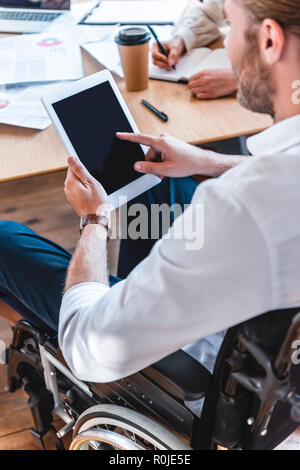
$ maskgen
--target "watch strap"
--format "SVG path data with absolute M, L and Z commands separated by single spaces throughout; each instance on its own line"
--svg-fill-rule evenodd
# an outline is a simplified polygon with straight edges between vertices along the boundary
M 107 216 L 94 214 L 89 214 L 80 218 L 80 233 L 81 235 L 83 229 L 88 225 L 93 224 L 101 225 L 106 228 L 107 232 L 107 236 L 109 240 L 111 233 L 110 221 Z

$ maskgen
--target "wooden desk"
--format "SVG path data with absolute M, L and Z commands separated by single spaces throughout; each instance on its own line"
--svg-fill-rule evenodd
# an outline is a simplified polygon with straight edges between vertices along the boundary
M 118 84 L 130 110 L 141 132 L 158 135 L 164 132 L 190 143 L 199 144 L 244 135 L 249 135 L 262 130 L 271 124 L 270 118 L 247 111 L 238 104 L 236 99 L 231 97 L 217 100 L 202 101 L 192 98 L 188 89 L 185 85 L 151 80 L 148 89 L 142 92 L 127 93 L 123 80 L 116 78 Z M 43 131 L 38 131 L 10 126 L 0 124 L 0 182 L 55 171 L 66 168 L 66 161 L 67 153 L 55 130 L 52 126 Z M 169 115 L 169 123 L 164 123 L 139 103 L 142 97 Z M 96 72 L 104 68 L 94 62 L 87 53 L 83 51 L 83 61 L 85 76 Z M 99 113 L 99 127 L 101 124 L 101 117 Z

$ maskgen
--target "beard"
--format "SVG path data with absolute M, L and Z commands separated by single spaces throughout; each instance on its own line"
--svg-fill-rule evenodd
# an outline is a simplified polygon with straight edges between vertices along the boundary
M 274 119 L 275 112 L 274 105 L 274 100 L 276 88 L 273 82 L 271 73 L 269 69 L 262 61 L 260 55 L 257 33 L 254 30 L 246 33 L 245 37 L 247 44 L 246 50 L 243 54 L 239 63 L 234 66 L 233 69 L 237 79 L 239 87 L 237 97 L 240 104 L 244 107 L 254 112 L 270 114 Z

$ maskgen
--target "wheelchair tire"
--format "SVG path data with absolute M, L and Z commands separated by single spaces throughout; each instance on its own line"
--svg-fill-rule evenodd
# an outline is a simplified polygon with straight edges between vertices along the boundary
M 75 425 L 72 444 L 71 442 L 70 450 L 87 450 L 91 442 L 95 445 L 95 440 L 98 444 L 99 450 L 105 449 L 132 450 L 191 450 L 191 448 L 182 440 L 163 426 L 149 418 L 133 410 L 116 405 L 105 404 L 94 406 L 88 409 L 80 415 Z

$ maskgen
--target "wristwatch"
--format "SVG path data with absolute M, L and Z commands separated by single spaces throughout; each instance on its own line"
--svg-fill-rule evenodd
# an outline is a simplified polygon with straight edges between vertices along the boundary
M 107 236 L 108 240 L 110 239 L 111 235 L 111 227 L 110 220 L 107 216 L 94 214 L 90 214 L 80 218 L 80 233 L 81 235 L 83 228 L 90 224 L 96 224 L 101 225 L 106 228 L 107 232 Z

